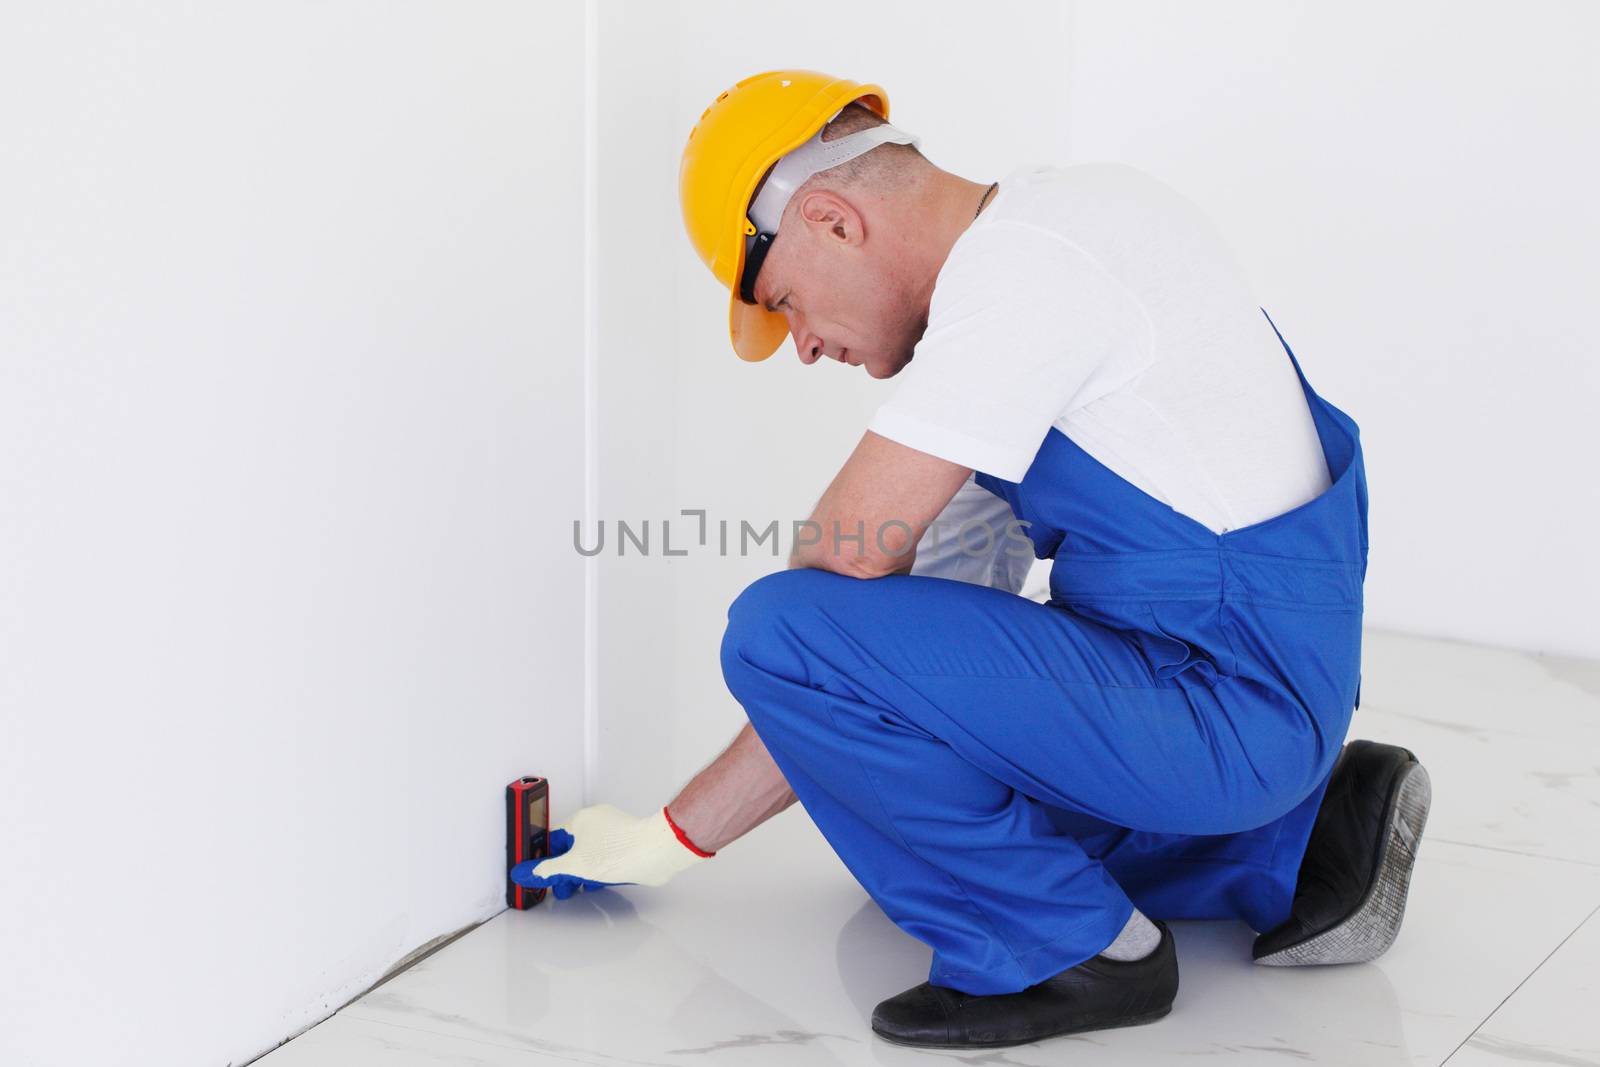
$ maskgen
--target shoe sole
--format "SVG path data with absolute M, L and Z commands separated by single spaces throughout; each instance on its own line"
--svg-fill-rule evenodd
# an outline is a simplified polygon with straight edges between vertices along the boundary
M 1404 916 L 1412 871 L 1431 802 L 1431 781 L 1425 768 L 1417 761 L 1400 770 L 1397 783 L 1386 802 L 1385 829 L 1375 876 L 1361 902 L 1345 919 L 1318 934 L 1253 961 L 1268 966 L 1295 966 L 1366 962 L 1383 954 L 1395 942 Z
M 1055 1037 L 1091 1031 L 1126 1027 L 1151 1023 L 1169 1014 L 1172 1008 L 1170 1003 L 1160 1009 L 1139 1015 L 1112 1019 L 1070 1027 L 1022 1039 L 989 1041 L 985 1042 L 933 1043 L 905 1041 L 873 1028 L 873 1033 L 891 1043 L 907 1047 L 947 1049 L 965 1049 L 1007 1047 L 1034 1043 Z

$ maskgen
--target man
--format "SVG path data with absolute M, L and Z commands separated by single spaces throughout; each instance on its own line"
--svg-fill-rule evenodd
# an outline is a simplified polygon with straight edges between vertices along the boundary
M 1427 772 L 1406 748 L 1344 739 L 1359 692 L 1360 621 L 1367 549 L 1365 481 L 1356 424 L 1313 392 L 1221 238 L 1195 206 L 1155 179 L 1125 165 L 1023 166 L 993 184 L 973 182 L 935 167 L 891 124 L 884 90 L 807 70 L 756 74 L 721 95 L 701 117 L 684 149 L 679 184 L 691 242 L 730 294 L 730 340 L 742 359 L 764 360 L 790 335 L 804 364 L 828 358 L 901 380 L 819 502 L 786 570 L 757 580 L 732 604 L 721 654 L 726 681 L 751 720 L 729 749 L 654 816 L 638 820 L 604 804 L 581 810 L 553 840 L 556 857 L 518 868 L 513 877 L 567 896 L 582 886 L 663 883 L 798 799 L 845 864 L 896 924 L 934 949 L 928 980 L 878 1005 L 871 1026 L 887 1040 L 932 1047 L 994 1046 L 1151 1021 L 1170 1011 L 1179 980 L 1169 919 L 1243 919 L 1259 932 L 1252 955 L 1261 964 L 1327 964 L 1372 959 L 1394 942 L 1430 797 Z M 1013 537 L 989 537 L 990 553 L 931 547 L 939 519 L 1023 530 L 1034 555 L 1053 560 L 1048 604 L 1022 598 Z

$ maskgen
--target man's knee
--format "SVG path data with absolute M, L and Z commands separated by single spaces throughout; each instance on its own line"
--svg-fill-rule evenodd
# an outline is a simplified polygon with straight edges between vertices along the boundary
M 855 580 L 812 568 L 797 568 L 770 573 L 749 584 L 730 605 L 721 647 L 721 662 L 726 683 L 737 698 L 754 671 L 802 681 L 809 673 L 804 656 L 805 618 L 816 617 L 815 609 L 837 583 Z
M 730 605 L 730 616 L 736 611 L 750 610 L 762 611 L 809 602 L 841 585 L 858 580 L 815 568 L 804 567 L 781 570 L 761 576 L 749 584 Z

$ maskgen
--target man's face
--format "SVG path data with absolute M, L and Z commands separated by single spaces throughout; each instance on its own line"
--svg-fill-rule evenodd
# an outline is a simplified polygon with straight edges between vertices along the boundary
M 802 204 L 791 203 L 757 279 L 755 294 L 758 302 L 785 315 L 799 357 L 807 366 L 825 357 L 865 369 L 873 378 L 889 378 L 905 367 L 926 326 L 926 304 L 919 300 L 893 253 L 894 236 L 886 226 L 874 226 L 868 241 L 865 222 L 855 208 L 833 193 L 807 193 Z

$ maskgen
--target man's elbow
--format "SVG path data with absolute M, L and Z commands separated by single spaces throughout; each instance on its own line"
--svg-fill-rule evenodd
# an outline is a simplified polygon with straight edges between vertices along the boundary
M 865 578 L 877 578 L 892 575 L 909 573 L 912 569 L 915 559 L 915 551 L 907 550 L 898 555 L 882 554 L 866 557 L 860 561 L 860 567 L 857 576 Z
M 799 557 L 791 562 L 791 566 L 809 566 L 860 579 L 873 579 L 911 571 L 914 559 L 909 552 L 900 556 L 881 554 L 863 555 L 843 554 L 832 557 L 819 553 Z

